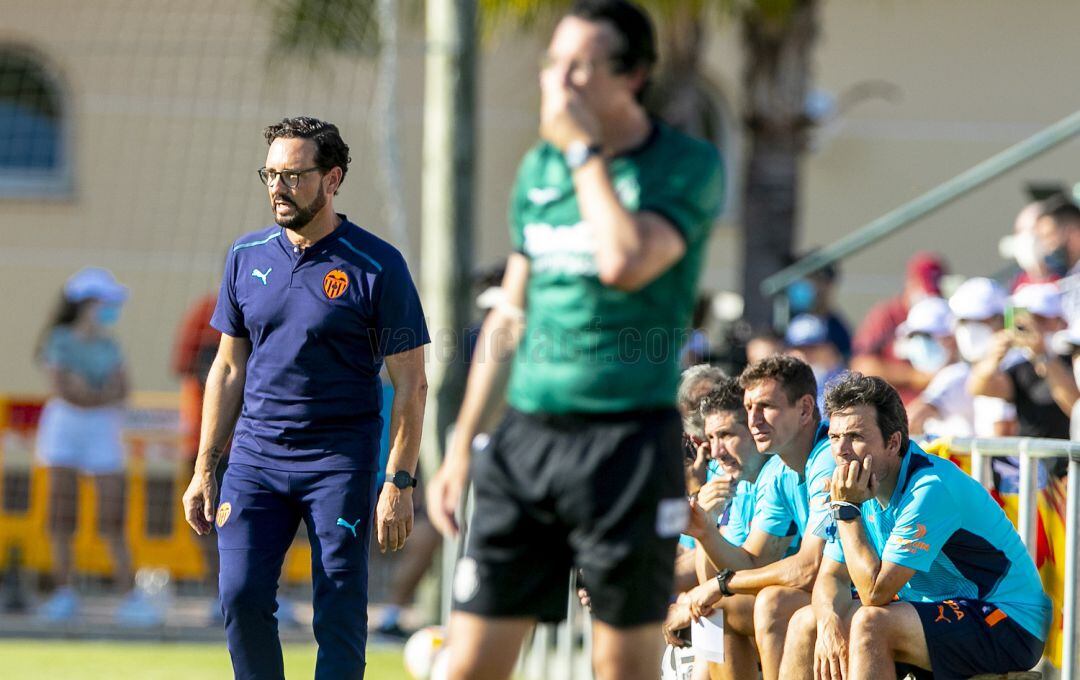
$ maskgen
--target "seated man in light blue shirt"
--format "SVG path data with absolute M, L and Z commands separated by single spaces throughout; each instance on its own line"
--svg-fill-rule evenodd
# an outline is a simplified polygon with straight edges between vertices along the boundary
M 749 366 L 740 376 L 749 431 L 759 452 L 770 455 L 779 463 L 775 477 L 762 487 L 762 497 L 756 501 L 750 533 L 740 547 L 723 540 L 703 540 L 701 546 L 719 574 L 687 593 L 685 600 L 693 617 L 697 618 L 719 608 L 730 611 L 726 599 L 744 595 L 752 597 L 754 636 L 764 680 L 777 680 L 788 622 L 793 613 L 810 602 L 810 593 L 821 560 L 824 540 L 807 531 L 827 509 L 825 484 L 835 466 L 816 402 L 817 385 L 810 365 L 790 356 L 771 356 Z M 800 542 L 798 551 L 783 558 L 795 540 Z
M 692 523 L 690 530 L 715 553 L 720 551 L 714 545 L 723 543 L 735 548 L 742 547 L 751 530 L 755 508 L 765 489 L 783 466 L 781 462 L 758 451 L 748 427 L 743 390 L 737 378 L 723 378 L 700 401 L 700 414 L 709 449 L 711 479 L 697 493 Z M 725 663 L 713 674 L 718 677 L 749 677 L 757 672 L 757 655 L 755 650 L 753 616 L 754 596 L 738 595 L 723 599 L 719 607 L 725 611 Z M 675 633 L 689 625 L 690 618 L 688 606 L 684 597 L 670 607 L 665 626 L 665 636 L 670 644 L 685 646 Z M 697 573 L 700 584 L 710 582 L 717 574 L 717 567 L 710 562 L 704 548 L 697 549 Z M 774 561 L 783 555 L 779 553 L 771 556 Z
M 1036 568 L 1007 517 L 985 489 L 948 460 L 926 454 L 908 440 L 906 412 L 898 393 L 885 380 L 853 373 L 831 386 L 826 398 L 830 440 L 837 467 L 830 482 L 831 516 L 815 529 L 829 541 L 810 605 L 796 613 L 790 627 L 781 671 L 785 678 L 844 678 L 848 680 L 889 680 L 910 671 L 919 679 L 956 680 L 982 674 L 1029 670 L 1041 658 L 1052 608 L 1043 591 Z

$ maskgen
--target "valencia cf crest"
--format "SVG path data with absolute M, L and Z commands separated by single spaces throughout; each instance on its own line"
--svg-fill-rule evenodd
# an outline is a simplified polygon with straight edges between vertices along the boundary
M 231 514 L 231 505 L 228 501 L 219 505 L 216 517 L 216 523 L 219 528 L 223 527 L 228 520 Z
M 347 289 L 349 285 L 349 280 L 347 274 L 343 271 L 339 269 L 333 269 L 325 275 L 323 282 L 323 290 L 328 299 L 335 299 L 341 296 Z

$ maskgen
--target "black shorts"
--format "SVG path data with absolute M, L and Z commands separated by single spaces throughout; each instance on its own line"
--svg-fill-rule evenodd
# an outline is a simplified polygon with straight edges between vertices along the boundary
M 981 674 L 1017 672 L 1029 670 L 1038 664 L 1043 652 L 1044 644 L 993 604 L 973 599 L 956 599 L 938 603 L 910 602 L 920 617 L 926 639 L 933 672 L 911 668 L 903 668 L 920 680 L 962 680 Z
M 572 567 L 580 567 L 591 598 L 593 615 L 600 621 L 621 628 L 663 621 L 672 591 L 676 546 L 688 516 L 681 446 L 681 422 L 675 410 L 664 410 L 618 414 L 558 416 L 526 414 L 510 409 L 486 448 L 474 454 L 471 472 L 476 497 L 464 555 L 457 568 L 453 588 L 455 608 L 486 617 L 526 617 L 549 622 L 563 620 L 567 611 L 569 577 Z

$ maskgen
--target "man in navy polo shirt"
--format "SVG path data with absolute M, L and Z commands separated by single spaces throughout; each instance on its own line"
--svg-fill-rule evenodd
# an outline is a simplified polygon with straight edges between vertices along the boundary
M 270 149 L 260 176 L 268 188 L 276 225 L 240 238 L 230 249 L 212 324 L 223 336 L 207 381 L 200 446 L 194 476 L 182 500 L 188 522 L 201 535 L 217 526 L 220 561 L 219 587 L 228 644 L 236 677 L 262 680 L 284 678 L 275 612 L 277 584 L 285 554 L 302 519 L 311 542 L 315 637 L 319 645 L 315 678 L 363 678 L 365 662 L 368 550 L 373 506 L 380 549 L 400 550 L 412 528 L 412 495 L 426 392 L 423 347 L 429 340 L 419 298 L 402 255 L 393 247 L 334 212 L 332 203 L 351 159 L 336 126 L 310 117 L 287 119 L 264 130 Z M 390 428 L 391 449 L 384 488 L 376 494 L 381 417 L 380 369 L 384 359 L 394 390 Z M 214 471 L 232 433 L 231 461 L 223 481 L 218 505 Z

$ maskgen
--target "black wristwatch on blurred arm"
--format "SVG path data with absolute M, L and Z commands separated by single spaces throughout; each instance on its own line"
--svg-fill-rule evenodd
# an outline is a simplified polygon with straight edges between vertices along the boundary
M 728 584 L 735 573 L 733 569 L 728 568 L 720 571 L 716 576 L 716 579 L 721 595 L 729 597 L 735 594 L 729 589 Z
M 418 483 L 417 478 L 414 477 L 406 471 L 398 471 L 391 476 L 388 476 L 387 481 L 391 483 L 399 489 L 415 488 Z

